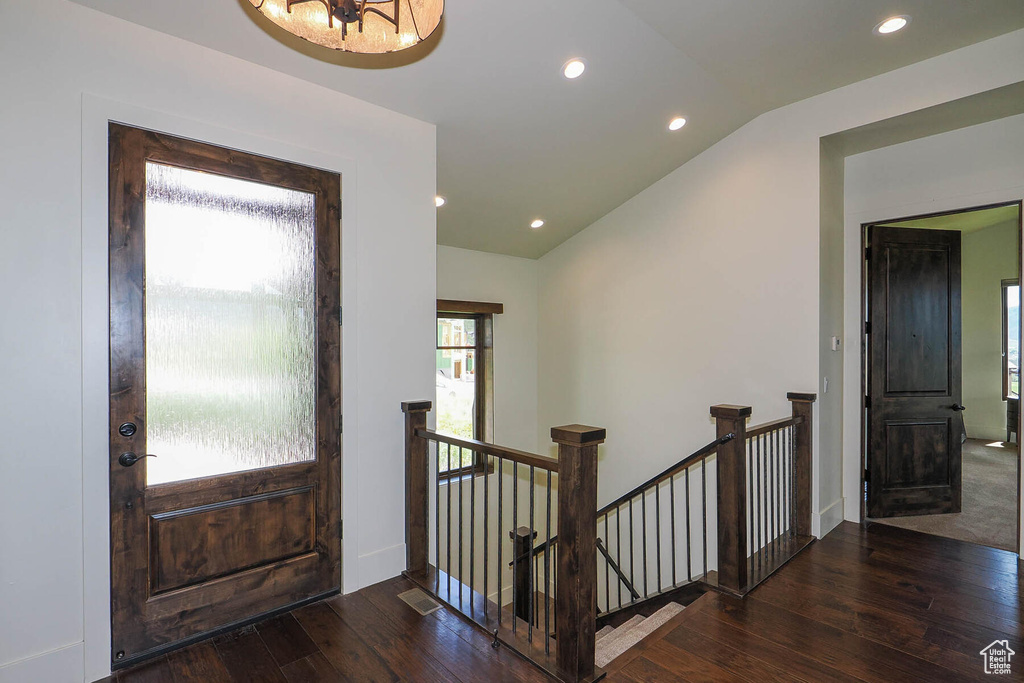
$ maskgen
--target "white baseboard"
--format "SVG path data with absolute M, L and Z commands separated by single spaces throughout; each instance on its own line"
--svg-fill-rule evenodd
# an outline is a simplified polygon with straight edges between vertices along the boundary
M 360 589 L 400 575 L 406 569 L 406 545 L 402 543 L 359 556 L 358 561 L 358 585 Z
M 84 670 L 84 643 L 80 642 L 65 647 L 0 666 L 0 683 L 25 683 L 29 682 L 64 683 L 82 683 L 85 677 Z
M 812 534 L 818 538 L 822 538 L 841 523 L 844 519 L 845 505 L 845 498 L 841 497 L 825 508 L 819 513 L 812 513 Z

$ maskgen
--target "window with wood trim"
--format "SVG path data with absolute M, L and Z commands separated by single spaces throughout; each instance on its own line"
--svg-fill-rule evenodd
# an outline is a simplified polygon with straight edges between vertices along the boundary
M 1003 400 L 1019 398 L 1020 388 L 1019 352 L 1020 348 L 1020 288 L 1018 279 L 1008 279 L 1002 281 L 1002 364 Z
M 436 429 L 440 433 L 467 439 L 489 442 L 493 440 L 493 365 L 492 360 L 493 314 L 503 312 L 502 304 L 438 300 L 436 349 L 435 398 Z M 466 449 L 439 452 L 439 470 L 443 475 L 456 476 L 473 471 L 483 462 L 483 458 Z

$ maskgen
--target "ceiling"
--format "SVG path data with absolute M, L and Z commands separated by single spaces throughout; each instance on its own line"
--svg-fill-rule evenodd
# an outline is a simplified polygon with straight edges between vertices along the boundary
M 248 0 L 145 2 L 137 0 L 74 0 L 78 3 L 295 76 L 437 125 L 438 190 L 449 202 L 438 211 L 438 243 L 536 259 L 753 118 L 773 108 L 1024 27 L 1024 0 L 672 0 L 562 0 L 529 5 L 487 0 L 447 0 L 443 26 L 422 46 L 382 58 L 343 54 L 310 46 L 272 25 L 253 10 Z M 871 28 L 893 14 L 911 14 L 911 25 L 895 35 L 876 36 Z M 571 57 L 584 57 L 588 70 L 576 81 L 565 80 L 559 69 Z M 681 131 L 669 133 L 666 123 L 677 114 L 690 121 Z M 528 224 L 539 216 L 547 223 L 535 231 Z
M 914 219 L 883 224 L 887 227 L 894 227 L 943 230 L 956 230 L 966 234 L 976 232 L 983 229 L 1010 222 L 1017 223 L 1019 219 L 1020 204 L 1007 205 Z

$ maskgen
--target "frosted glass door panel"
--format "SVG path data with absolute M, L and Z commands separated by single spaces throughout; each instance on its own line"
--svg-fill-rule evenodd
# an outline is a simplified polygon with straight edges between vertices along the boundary
M 158 456 L 146 460 L 149 485 L 315 460 L 316 319 L 315 300 L 315 196 L 309 193 L 147 162 L 145 216 L 145 313 L 147 452 Z

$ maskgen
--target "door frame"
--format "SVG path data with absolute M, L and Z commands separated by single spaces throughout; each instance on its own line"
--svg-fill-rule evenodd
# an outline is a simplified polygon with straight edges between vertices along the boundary
M 81 335 L 83 368 L 81 402 L 83 467 L 81 508 L 83 564 L 79 590 L 84 591 L 83 639 L 85 680 L 97 680 L 110 674 L 111 623 L 108 461 L 109 457 L 109 332 L 108 227 L 107 210 L 108 123 L 113 122 L 153 130 L 335 172 L 347 179 L 342 189 L 342 223 L 347 226 L 342 235 L 342 304 L 354 305 L 358 170 L 355 159 L 248 132 L 256 127 L 240 125 L 239 129 L 226 128 L 195 112 L 169 113 L 84 93 L 82 97 L 82 165 L 81 186 L 82 208 L 82 306 Z M 357 368 L 351 328 L 342 327 L 342 411 L 350 418 L 342 435 L 342 519 L 350 529 L 357 524 L 357 466 L 352 454 L 358 437 L 352 375 Z M 351 533 L 342 538 L 342 593 L 358 590 L 359 537 Z
M 1021 280 L 1022 260 L 1021 252 L 1024 247 L 1024 200 L 1010 200 L 949 210 L 865 222 L 860 224 L 859 245 L 860 291 L 859 323 L 860 353 L 859 430 L 858 434 L 860 459 L 859 468 L 859 510 L 862 523 L 868 521 L 865 485 L 865 475 L 867 464 L 867 445 L 868 409 L 865 405 L 865 398 L 868 394 L 867 367 L 867 336 L 865 329 L 868 302 L 867 243 L 869 227 L 904 221 L 946 216 L 986 209 L 1013 206 L 1018 207 L 1018 222 L 1017 277 Z M 1020 435 L 1018 432 L 1017 491 L 1017 510 L 1015 530 L 1018 546 L 1017 553 L 1021 553 L 1021 501 L 1022 487 L 1021 478 Z M 1024 342 L 1024 315 L 1017 333 Z M 1024 410 L 1023 402 L 1018 418 L 1018 425 Z
M 341 589 L 340 488 L 340 335 L 338 312 L 340 305 L 340 174 L 113 122 L 109 126 L 110 166 L 110 383 L 110 505 L 112 546 L 112 620 L 115 638 L 111 652 L 111 667 L 119 669 L 307 601 L 336 593 Z M 145 312 L 147 308 L 145 226 L 147 164 L 151 161 L 177 168 L 194 169 L 228 178 L 306 192 L 315 195 L 313 312 L 315 317 L 314 360 L 314 460 L 152 484 L 146 482 L 147 461 L 130 467 L 119 462 L 118 453 L 152 447 L 148 444 Z M 181 574 L 162 586 L 154 573 L 161 526 L 183 524 L 199 513 L 213 515 L 245 505 L 281 506 L 287 497 L 310 517 L 308 545 L 301 548 L 277 547 L 269 558 L 247 557 L 210 576 Z M 222 603 L 215 615 L 203 613 L 195 604 L 215 598 Z M 120 424 L 139 423 L 138 433 L 119 435 Z M 148 529 L 150 544 L 131 541 L 145 537 Z

